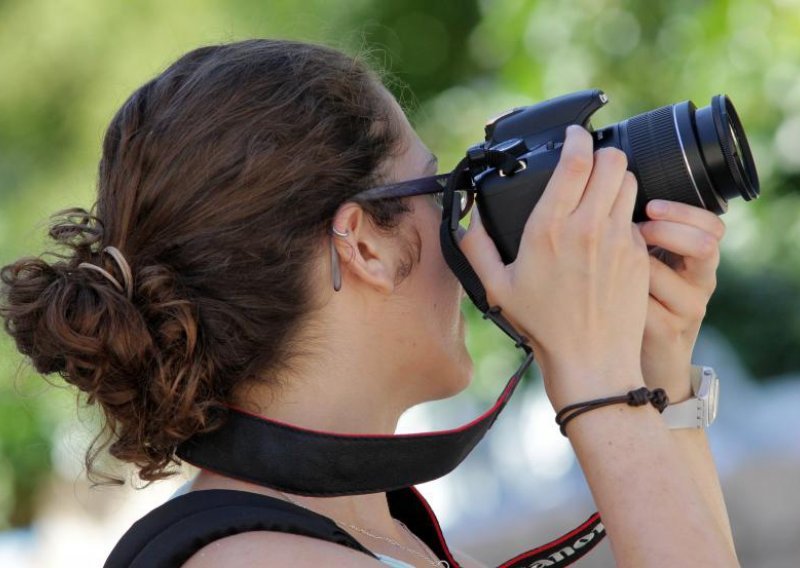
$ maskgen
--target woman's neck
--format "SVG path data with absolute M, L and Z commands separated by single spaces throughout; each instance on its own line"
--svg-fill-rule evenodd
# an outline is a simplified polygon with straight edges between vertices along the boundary
M 303 343 L 309 347 L 307 357 L 293 361 L 291 372 L 265 378 L 237 390 L 231 402 L 243 410 L 271 419 L 310 429 L 339 433 L 370 434 L 393 434 L 402 412 L 423 400 L 426 394 L 425 380 L 419 378 L 418 362 L 410 352 L 412 346 L 399 339 L 394 314 L 379 309 L 365 310 L 356 305 L 337 301 L 328 303 L 326 315 L 320 314 L 315 323 L 315 334 L 325 338 L 324 344 L 310 339 Z M 409 538 L 391 517 L 385 492 L 373 494 L 326 498 L 291 496 L 297 503 L 341 523 L 350 524 L 404 543 Z M 202 471 L 194 482 L 192 489 L 229 488 L 255 492 L 285 499 L 281 492 Z M 368 548 L 375 549 L 375 542 L 362 541 Z M 390 546 L 385 553 L 393 554 Z
M 383 392 L 377 384 L 359 386 L 350 381 L 350 373 L 358 373 L 355 369 L 347 370 L 339 366 L 332 366 L 325 376 L 310 374 L 285 381 L 279 389 L 267 384 L 253 384 L 240 391 L 234 402 L 234 406 L 263 417 L 309 429 L 336 433 L 367 434 L 394 434 L 401 414 L 406 410 L 406 405 L 391 399 L 391 392 Z
M 374 310 L 371 315 L 363 314 L 358 318 L 331 315 L 317 323 L 316 334 L 326 338 L 324 343 L 311 340 L 299 342 L 308 346 L 308 357 L 292 359 L 291 369 L 275 376 L 267 376 L 238 389 L 234 396 L 234 404 L 250 412 L 276 420 L 311 429 L 340 433 L 373 434 L 393 434 L 401 415 L 409 408 L 423 401 L 426 396 L 426 386 L 413 353 L 395 335 L 391 314 Z

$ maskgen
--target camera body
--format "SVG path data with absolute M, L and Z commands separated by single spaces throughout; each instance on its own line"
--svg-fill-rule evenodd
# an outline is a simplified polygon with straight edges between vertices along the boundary
M 730 100 L 722 94 L 714 97 L 711 105 L 698 110 L 690 101 L 662 107 L 595 131 L 590 124 L 591 116 L 609 100 L 601 90 L 593 89 L 572 93 L 534 105 L 516 108 L 488 121 L 485 130 L 485 141 L 470 148 L 467 153 L 467 161 L 482 221 L 505 263 L 513 262 L 517 254 L 523 230 L 529 216 L 542 194 L 558 162 L 568 125 L 581 125 L 592 133 L 595 149 L 611 146 L 621 149 L 628 156 L 628 169 L 636 175 L 639 185 L 633 221 L 646 220 L 644 211 L 647 201 L 658 198 L 684 202 L 722 214 L 727 208 L 727 200 L 738 195 L 751 200 L 758 196 L 758 179 L 744 132 Z

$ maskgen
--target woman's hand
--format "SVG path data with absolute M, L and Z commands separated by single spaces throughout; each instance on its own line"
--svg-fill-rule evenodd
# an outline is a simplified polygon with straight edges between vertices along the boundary
M 677 202 L 654 200 L 647 205 L 649 220 L 640 224 L 640 231 L 648 245 L 652 247 L 650 261 L 650 291 L 641 357 L 642 370 L 645 382 L 651 388 L 664 388 L 673 402 L 683 401 L 692 395 L 689 378 L 692 352 L 709 299 L 716 286 L 716 272 L 719 262 L 719 243 L 725 232 L 725 226 L 720 218 L 707 210 Z
M 723 231 L 705 212 L 671 203 L 663 215 L 651 210 L 652 220 L 639 227 L 631 222 L 637 186 L 621 151 L 603 149 L 592 155 L 592 140 L 584 130 L 569 129 L 558 166 L 525 227 L 516 261 L 505 267 L 475 212 L 473 224 L 459 243 L 486 289 L 490 304 L 499 305 L 511 324 L 530 337 L 543 371 L 548 397 L 557 410 L 570 403 L 619 394 L 642 385 L 643 335 L 647 324 L 646 358 L 651 382 L 668 385 L 674 375 L 657 362 L 659 358 L 686 365 L 706 302 L 714 285 L 718 239 Z M 682 565 L 737 566 L 712 461 L 703 453 L 679 444 L 655 409 L 615 405 L 590 411 L 571 423 L 568 432 L 609 535 L 614 556 L 620 566 Z M 676 253 L 674 268 L 648 258 L 647 243 Z
M 634 175 L 626 171 L 627 160 L 623 152 L 609 147 L 594 153 L 591 136 L 581 127 L 569 127 L 560 160 L 540 200 L 530 216 L 524 230 L 518 256 L 512 264 L 505 266 L 475 211 L 472 225 L 459 244 L 486 288 L 489 302 L 502 308 L 503 313 L 516 328 L 530 338 L 543 371 L 547 392 L 554 408 L 599 397 L 618 395 L 642 385 L 640 356 L 647 305 L 649 270 L 646 243 L 631 219 L 637 191 Z

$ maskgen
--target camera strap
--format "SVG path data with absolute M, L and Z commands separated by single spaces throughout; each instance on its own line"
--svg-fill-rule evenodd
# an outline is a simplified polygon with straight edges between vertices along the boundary
M 467 294 L 484 315 L 506 333 L 525 354 L 524 360 L 509 380 L 493 406 L 476 419 L 460 427 L 444 431 L 395 435 L 355 435 L 312 430 L 255 415 L 232 406 L 217 412 L 223 413 L 210 421 L 222 426 L 209 431 L 197 433 L 177 447 L 176 456 L 193 465 L 228 477 L 299 495 L 327 497 L 394 491 L 442 477 L 457 467 L 469 454 L 497 419 L 533 360 L 533 353 L 526 338 L 517 333 L 497 308 L 488 305 L 484 287 L 457 244 L 459 210 L 454 197 L 456 189 L 473 184 L 464 159 L 451 173 L 444 190 L 444 208 L 440 239 L 445 259 L 464 287 Z M 523 553 L 500 565 L 504 568 L 560 567 L 570 564 L 593 548 L 606 534 L 596 512 L 580 526 L 552 542 Z M 452 567 L 459 565 L 450 557 Z
M 332 433 L 308 429 L 255 415 L 238 408 L 228 407 L 222 416 L 214 416 L 212 421 L 223 425 L 212 431 L 196 434 L 178 447 L 177 457 L 194 465 L 223 475 L 296 494 L 312 496 L 340 496 L 390 491 L 426 482 L 446 475 L 461 463 L 488 431 L 504 407 L 533 359 L 529 355 L 511 378 L 492 408 L 471 422 L 455 429 L 427 433 L 392 435 L 363 435 Z
M 451 270 L 459 280 L 471 301 L 483 313 L 483 318 L 491 321 L 515 342 L 515 346 L 521 349 L 532 358 L 532 351 L 527 338 L 518 333 L 502 314 L 500 307 L 489 305 L 484 286 L 458 245 L 458 236 L 460 215 L 459 202 L 455 197 L 456 189 L 473 188 L 474 182 L 468 166 L 470 159 L 465 156 L 452 171 L 444 188 L 443 215 L 440 227 L 440 245 L 444 258 Z
M 453 568 L 460 566 L 449 550 L 438 522 L 432 510 L 413 485 L 441 477 L 454 469 L 471 451 L 489 429 L 506 404 L 533 359 L 530 353 L 511 378 L 492 408 L 468 424 L 446 431 L 396 435 L 351 435 L 310 430 L 252 414 L 244 410 L 230 407 L 224 410 L 222 425 L 213 431 L 198 433 L 180 445 L 176 452 L 177 457 L 197 467 L 231 478 L 295 494 L 324 497 L 386 492 L 392 512 Z M 594 513 L 576 528 L 550 542 L 519 554 L 500 564 L 497 568 L 558 568 L 570 565 L 593 549 L 605 537 L 605 529 L 598 514 Z M 283 528 L 238 528 L 235 522 L 216 517 L 212 527 L 199 527 L 206 532 L 211 528 L 215 538 L 246 530 L 287 530 Z M 199 529 L 188 527 L 193 532 L 185 536 L 195 542 Z

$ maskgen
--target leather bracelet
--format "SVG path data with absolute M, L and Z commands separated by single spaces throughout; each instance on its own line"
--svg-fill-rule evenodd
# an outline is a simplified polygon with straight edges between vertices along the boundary
M 624 403 L 630 406 L 640 406 L 650 403 L 662 414 L 664 410 L 669 404 L 668 396 L 665 390 L 661 388 L 651 390 L 646 387 L 641 388 L 630 391 L 624 395 L 598 399 L 572 404 L 565 407 L 558 412 L 555 419 L 560 428 L 562 435 L 567 436 L 565 428 L 568 422 L 577 416 L 594 409 L 606 406 L 620 403 Z

